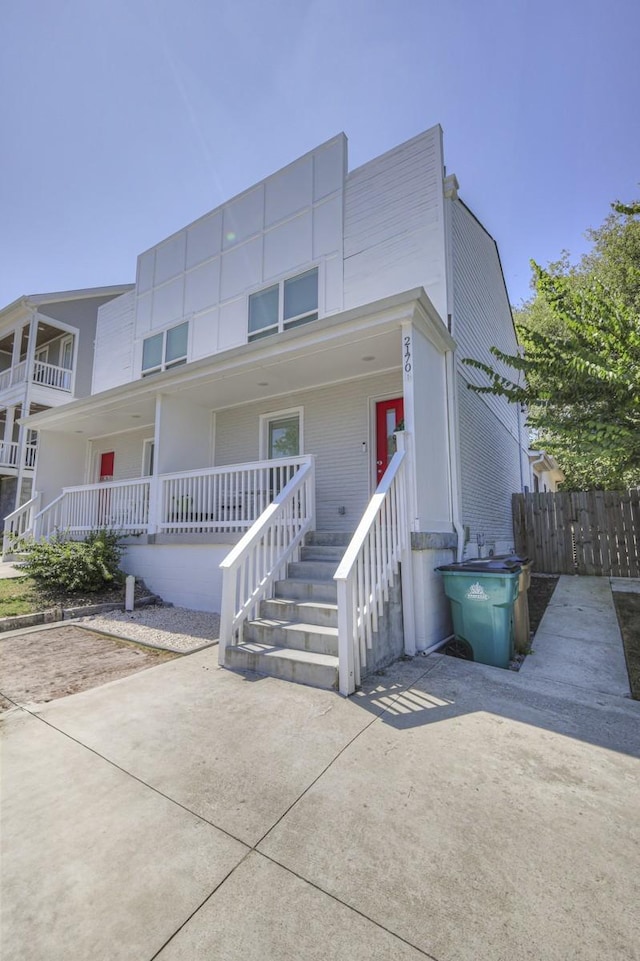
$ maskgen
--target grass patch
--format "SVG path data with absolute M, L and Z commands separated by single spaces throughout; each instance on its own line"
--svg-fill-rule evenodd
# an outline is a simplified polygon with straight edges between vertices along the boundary
M 50 607 L 51 603 L 45 605 L 43 598 L 32 578 L 25 577 L 0 580 L 0 617 L 5 617 L 40 612 L 46 606 Z
M 632 698 L 640 701 L 640 594 L 616 592 L 613 593 L 614 603 L 622 636 Z

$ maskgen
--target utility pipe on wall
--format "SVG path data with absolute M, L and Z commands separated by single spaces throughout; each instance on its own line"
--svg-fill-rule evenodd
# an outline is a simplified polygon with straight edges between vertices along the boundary
M 455 378 L 454 351 L 448 350 L 445 355 L 446 400 L 447 406 L 447 420 L 452 518 L 454 528 L 457 534 L 457 549 L 456 558 L 458 562 L 462 560 L 464 549 L 464 529 L 460 516 L 460 483 L 457 453 L 458 434 L 457 427 L 457 410 L 455 394 Z

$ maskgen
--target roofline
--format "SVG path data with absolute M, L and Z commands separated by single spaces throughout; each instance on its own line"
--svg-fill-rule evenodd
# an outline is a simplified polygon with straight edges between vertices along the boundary
M 0 314 L 11 311 L 23 306 L 36 308 L 42 304 L 64 302 L 112 295 L 117 296 L 136 288 L 134 283 L 123 284 L 37 294 L 26 294 L 21 296 L 1 309 Z
M 492 242 L 494 245 L 504 289 L 510 314 L 512 325 L 517 342 L 519 345 L 517 330 L 513 316 L 513 312 L 508 291 L 498 245 L 494 237 L 467 204 L 458 195 L 456 199 L 465 209 Z
M 133 394 L 155 394 L 208 375 L 218 366 L 222 369 L 251 361 L 256 356 L 280 353 L 286 344 L 300 340 L 321 336 L 332 328 L 366 319 L 370 321 L 373 315 L 379 315 L 381 323 L 386 321 L 384 317 L 408 320 L 419 316 L 426 329 L 430 332 L 437 347 L 443 351 L 455 349 L 455 343 L 424 289 L 419 287 L 319 319 L 312 325 L 306 325 L 283 332 L 271 338 L 260 339 L 192 361 L 176 368 L 144 378 L 139 378 L 21 419 L 20 423 L 36 429 L 72 416 L 125 399 Z

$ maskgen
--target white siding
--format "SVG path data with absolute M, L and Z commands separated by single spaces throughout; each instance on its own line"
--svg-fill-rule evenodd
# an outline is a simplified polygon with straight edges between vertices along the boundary
M 316 455 L 317 529 L 354 531 L 372 492 L 371 483 L 375 455 L 371 405 L 374 400 L 402 396 L 402 374 L 398 371 L 379 376 L 363 378 L 323 389 L 292 394 L 278 401 L 265 402 L 220 412 L 216 416 L 216 437 L 215 462 L 217 466 L 256 460 L 259 456 L 259 435 L 260 415 L 286 408 L 303 407 L 304 452 Z M 346 508 L 345 514 L 339 514 L 338 507 Z
M 471 541 L 466 550 L 475 553 L 477 533 L 483 535 L 488 543 L 498 540 L 512 542 L 511 494 L 521 489 L 519 409 L 500 397 L 475 393 L 467 387 L 467 383 L 486 383 L 486 378 L 461 362 L 467 356 L 501 368 L 489 347 L 494 346 L 507 353 L 515 353 L 517 346 L 506 290 L 495 243 L 464 205 L 457 200 L 451 202 L 453 259 L 453 335 L 457 343 L 456 358 L 460 440 L 460 452 L 463 523 L 471 528 Z
M 462 523 L 470 528 L 470 541 L 465 553 L 476 554 L 477 534 L 483 535 L 487 544 L 500 540 L 512 542 L 513 535 L 511 499 L 513 493 L 521 489 L 520 470 L 517 439 L 512 436 L 481 397 L 469 390 L 463 378 L 458 376 L 458 387 L 462 510 Z
M 345 194 L 344 285 L 345 308 L 361 305 L 401 291 L 423 286 L 442 318 L 446 320 L 446 310 L 443 175 L 441 128 L 437 126 L 350 173 L 347 179 Z
M 101 454 L 113 451 L 115 455 L 114 460 L 114 480 L 121 480 L 139 478 L 142 474 L 143 442 L 147 439 L 152 439 L 154 435 L 153 425 L 140 429 L 97 439 L 91 442 L 90 474 L 85 483 L 96 483 L 99 479 L 98 474 Z
M 95 342 L 95 350 L 92 387 L 91 392 L 96 393 L 130 381 L 132 377 L 132 364 L 134 324 L 135 291 L 131 291 L 102 306 L 98 312 Z
M 122 341 L 133 358 L 126 380 L 139 378 L 143 337 L 188 319 L 191 327 L 189 360 L 194 360 L 247 343 L 248 297 L 251 292 L 317 265 L 319 269 L 319 315 L 342 310 L 343 195 L 346 166 L 346 137 L 339 135 L 138 257 L 137 289 L 134 327 Z M 101 371 L 109 365 L 106 342 L 99 363 Z

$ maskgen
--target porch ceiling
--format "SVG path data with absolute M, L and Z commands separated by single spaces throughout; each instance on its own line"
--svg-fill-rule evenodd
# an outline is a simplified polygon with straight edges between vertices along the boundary
M 156 395 L 178 395 L 188 401 L 209 410 L 219 410 L 378 373 L 400 367 L 402 360 L 401 322 L 415 318 L 416 303 L 425 292 L 412 291 L 383 301 L 338 315 L 186 365 L 173 371 L 139 380 L 25 420 L 34 429 L 81 433 L 89 437 L 97 437 L 154 424 Z

